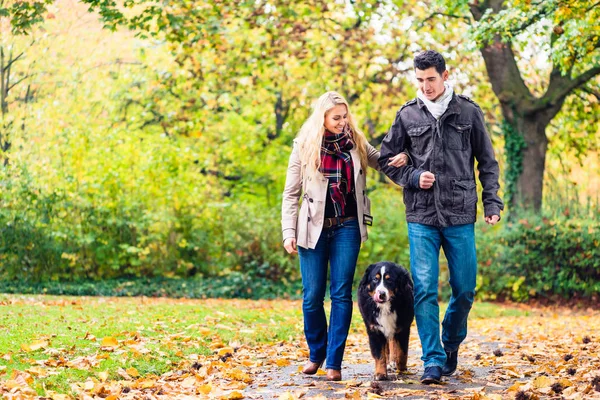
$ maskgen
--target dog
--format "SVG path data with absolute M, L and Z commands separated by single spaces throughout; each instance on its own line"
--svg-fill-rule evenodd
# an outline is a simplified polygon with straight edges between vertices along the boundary
M 414 318 L 413 282 L 407 270 L 400 265 L 390 262 L 378 262 L 369 266 L 365 272 L 358 288 L 358 305 L 368 333 L 371 353 L 375 361 L 375 380 L 387 380 L 387 366 L 389 362 L 394 364 L 397 372 L 406 371 L 410 328 Z

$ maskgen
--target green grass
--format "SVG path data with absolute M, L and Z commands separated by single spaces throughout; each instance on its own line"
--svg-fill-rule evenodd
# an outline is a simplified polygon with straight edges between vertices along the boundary
M 297 307 L 286 308 L 275 302 L 218 301 L 214 300 L 197 301 L 136 298 L 87 298 L 44 296 L 0 296 L 0 344 L 0 365 L 5 367 L 0 372 L 0 379 L 9 379 L 13 369 L 23 371 L 36 365 L 37 361 L 63 358 L 71 361 L 78 357 L 99 354 L 107 357 L 88 370 L 80 370 L 72 368 L 58 368 L 59 374 L 36 380 L 34 388 L 40 394 L 44 394 L 44 388 L 67 394 L 71 383 L 84 381 L 90 376 L 96 376 L 103 371 L 109 371 L 110 377 L 118 379 L 117 369 L 135 367 L 141 376 L 158 375 L 175 368 L 194 354 L 202 356 L 212 353 L 211 345 L 220 342 L 226 345 L 231 341 L 250 346 L 286 340 L 297 335 L 301 312 Z M 121 342 L 132 338 L 136 335 L 141 338 L 146 354 L 139 354 L 124 343 L 114 351 L 102 351 L 99 345 L 104 337 L 114 337 Z M 21 345 L 30 345 L 40 340 L 48 341 L 48 347 L 35 351 L 22 351 Z M 92 335 L 96 340 L 89 340 Z
M 24 371 L 38 365 L 38 361 L 53 360 L 73 361 L 79 357 L 101 355 L 98 364 L 86 370 L 61 367 L 50 369 L 59 373 L 35 379 L 33 387 L 41 396 L 48 390 L 69 394 L 71 383 L 83 382 L 89 377 L 98 377 L 100 372 L 107 371 L 110 379 L 119 379 L 118 369 L 134 368 L 144 377 L 159 375 L 188 364 L 196 357 L 212 354 L 215 346 L 236 343 L 240 345 L 259 346 L 296 339 L 302 335 L 301 302 L 295 301 L 197 300 L 40 296 L 0 295 L 0 380 L 10 379 L 13 370 Z M 497 304 L 476 302 L 471 315 L 472 318 L 528 315 L 523 311 Z M 102 350 L 100 344 L 104 337 L 115 337 L 120 345 L 113 351 Z M 23 351 L 21 345 L 30 346 L 40 339 L 49 343 L 45 348 L 34 351 Z M 356 306 L 351 330 L 362 329 L 362 322 Z M 128 344 L 134 344 L 140 347 L 134 348 Z

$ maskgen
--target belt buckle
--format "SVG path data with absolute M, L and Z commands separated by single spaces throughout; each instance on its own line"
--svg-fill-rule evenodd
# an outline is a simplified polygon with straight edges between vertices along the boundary
M 324 223 L 324 228 L 330 228 L 332 225 L 331 219 L 329 218 L 325 218 Z

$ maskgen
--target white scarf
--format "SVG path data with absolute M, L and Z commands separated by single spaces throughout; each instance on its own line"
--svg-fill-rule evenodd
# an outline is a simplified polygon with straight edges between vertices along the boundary
M 437 100 L 433 101 L 428 100 L 420 89 L 419 89 L 417 93 L 417 97 L 422 100 L 429 111 L 437 120 L 444 114 L 452 98 L 453 94 L 453 88 L 447 83 L 449 82 L 444 82 L 445 91 Z

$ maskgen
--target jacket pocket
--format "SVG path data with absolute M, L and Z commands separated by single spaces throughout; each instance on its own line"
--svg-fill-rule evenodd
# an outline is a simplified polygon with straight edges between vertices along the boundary
M 431 190 L 421 190 L 414 193 L 414 205 L 413 209 L 416 211 L 426 211 L 430 205 L 431 201 Z
M 461 150 L 463 151 L 468 149 L 468 147 L 472 125 L 470 124 L 450 123 L 447 136 L 447 145 L 449 149 L 457 150 Z
M 432 145 L 432 125 L 422 125 L 420 126 L 415 126 L 407 129 L 407 133 L 410 139 L 412 146 L 412 150 L 417 154 L 422 155 L 427 153 L 431 151 Z
M 476 183 L 471 180 L 455 180 L 453 182 L 453 192 L 452 211 L 461 214 L 467 213 L 469 214 L 476 213 L 477 196 Z

